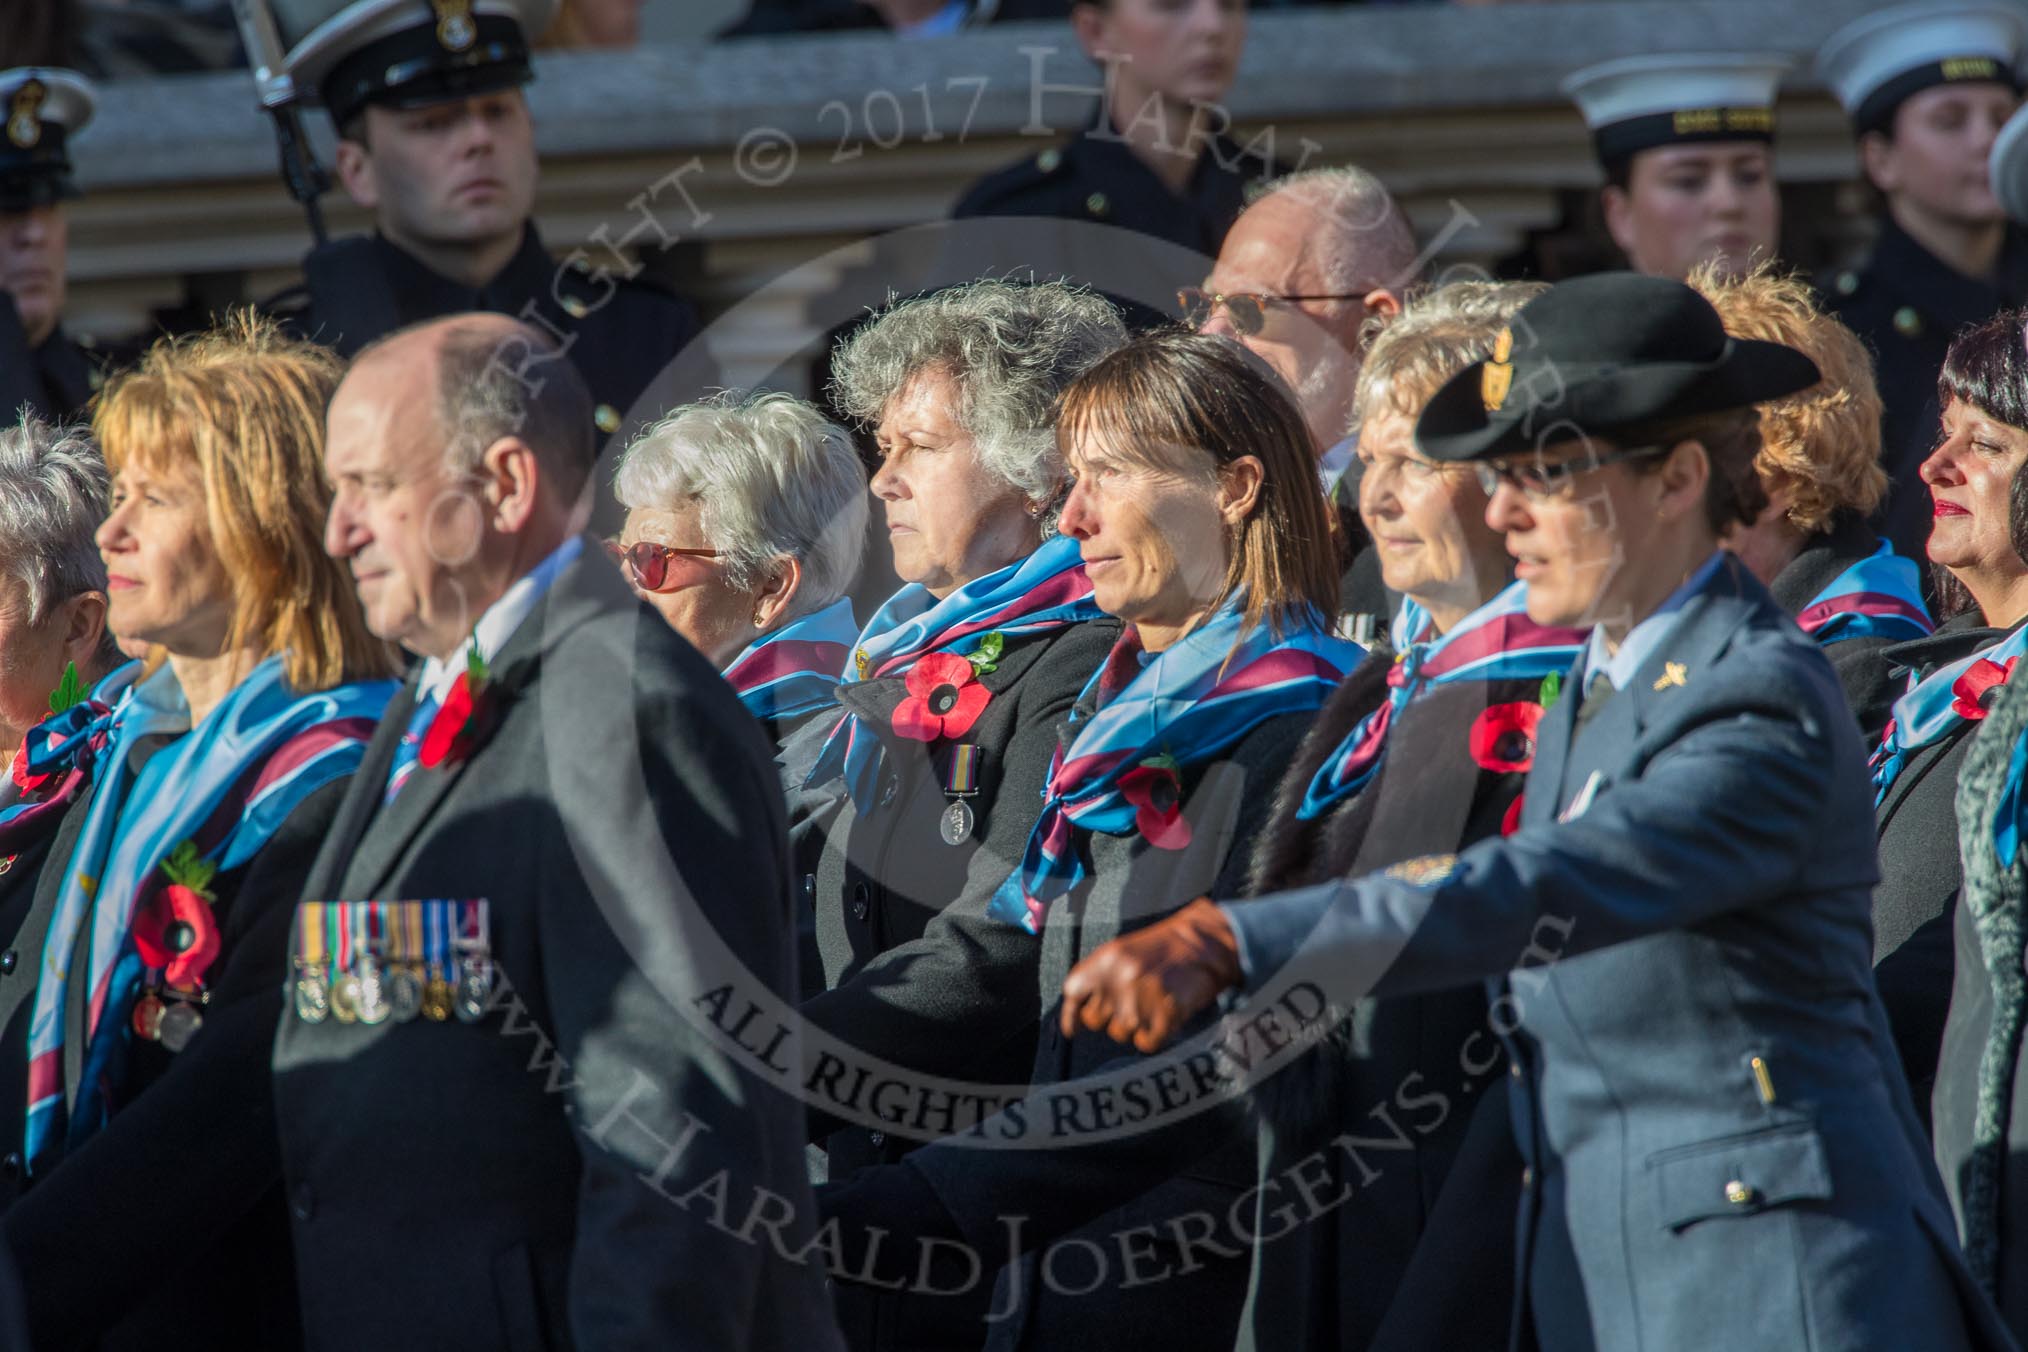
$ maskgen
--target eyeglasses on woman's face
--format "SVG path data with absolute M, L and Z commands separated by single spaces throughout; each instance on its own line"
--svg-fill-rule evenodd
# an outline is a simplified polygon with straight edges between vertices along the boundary
M 638 541 L 630 546 L 624 546 L 616 539 L 606 541 L 607 553 L 624 567 L 635 584 L 646 591 L 659 592 L 671 586 L 671 563 L 677 556 L 715 559 L 722 556 L 722 551 L 707 549 L 668 546 L 649 541 Z
M 1581 453 L 1559 461 L 1547 461 L 1538 453 L 1516 461 L 1497 458 L 1470 462 L 1483 491 L 1490 499 L 1503 484 L 1514 488 L 1531 500 L 1544 501 L 1564 496 L 1578 476 L 1614 464 L 1667 452 L 1671 447 L 1655 445 L 1628 449 L 1604 455 Z

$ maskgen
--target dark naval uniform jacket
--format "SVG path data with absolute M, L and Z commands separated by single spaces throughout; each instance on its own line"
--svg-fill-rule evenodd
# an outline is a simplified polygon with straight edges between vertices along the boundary
M 1861 267 L 1831 274 L 1822 287 L 1828 309 L 1869 344 L 1875 356 L 1875 377 L 1884 403 L 1882 463 L 1890 478 L 1890 494 L 1882 513 L 1882 532 L 1906 558 L 1923 559 L 1932 523 L 1930 499 L 1916 472 L 1938 442 L 1937 380 L 1951 340 L 1960 330 L 2028 300 L 2028 235 L 2011 226 L 1995 281 L 1965 277 L 1926 250 L 1884 215 L 1873 251 Z
M 0 291 L 0 426 L 13 424 L 24 405 L 35 417 L 54 424 L 82 420 L 87 403 L 103 383 L 104 370 L 96 345 L 87 337 L 72 337 L 60 325 L 38 346 L 30 346 L 13 299 Z
M 1865 754 L 1827 661 L 1736 560 L 1691 596 L 1623 690 L 1558 701 L 1543 721 L 1516 834 L 1370 876 L 1226 906 L 1250 992 L 1262 1000 L 1298 977 L 1387 996 L 1505 977 L 1503 1019 L 1518 1073 L 1509 1083 L 1512 1122 L 1523 1162 L 1516 1334 L 1531 1326 L 1542 1349 L 1861 1347 L 2004 1348 L 2012 1344 L 1967 1272 L 1871 979 L 1870 894 L 1877 871 L 1867 835 Z
M 1248 188 L 1275 176 L 1281 167 L 1257 151 L 1221 135 L 1204 144 L 1191 177 L 1180 197 L 1115 133 L 1095 116 L 1091 125 L 1067 141 L 985 176 L 965 190 L 951 213 L 964 226 L 951 231 L 945 275 L 965 277 L 1030 270 L 1037 278 L 1065 277 L 1095 287 L 1123 304 L 1129 324 L 1137 328 L 1173 318 L 1177 288 L 1202 284 L 1234 220 L 1245 207 Z
M 700 332 L 696 313 L 687 302 L 648 280 L 599 275 L 583 255 L 562 263 L 551 255 L 530 223 L 519 249 L 496 277 L 478 289 L 444 277 L 381 235 L 341 237 L 310 253 L 304 261 L 305 282 L 271 299 L 267 306 L 304 335 L 350 357 L 372 341 L 406 326 L 457 313 L 483 310 L 520 317 L 531 303 L 539 316 L 529 322 L 553 335 L 568 335 L 568 354 L 591 390 L 599 434 L 606 438 L 620 431 L 637 401 Z M 643 422 L 667 410 L 658 407 L 643 410 Z M 691 390 L 670 402 L 697 398 L 701 390 Z
M 819 1270 L 788 1260 L 811 1236 L 798 1104 L 778 1088 L 793 1066 L 758 1070 L 767 1057 L 711 1026 L 764 1002 L 780 1011 L 793 985 L 781 793 L 758 728 L 715 669 L 635 596 L 590 540 L 494 656 L 483 730 L 468 757 L 415 771 L 388 805 L 382 801 L 397 745 L 412 716 L 417 677 L 392 701 L 301 895 L 313 900 L 488 899 L 496 989 L 479 1021 L 306 1022 L 286 1014 L 273 1048 L 276 1113 L 308 1347 L 827 1349 L 839 1346 Z M 738 1236 L 757 1204 L 782 1227 L 757 1245 Z

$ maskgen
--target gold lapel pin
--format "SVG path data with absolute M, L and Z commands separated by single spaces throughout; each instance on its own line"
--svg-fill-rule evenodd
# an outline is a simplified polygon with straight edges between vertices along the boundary
M 1663 675 L 1654 681 L 1653 690 L 1660 691 L 1672 686 L 1687 686 L 1687 669 L 1684 664 L 1666 661 Z

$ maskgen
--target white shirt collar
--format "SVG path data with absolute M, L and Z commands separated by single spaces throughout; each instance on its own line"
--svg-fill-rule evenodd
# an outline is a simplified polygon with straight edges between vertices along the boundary
M 1586 651 L 1585 680 L 1587 684 L 1593 672 L 1604 671 L 1616 691 L 1627 687 L 1643 663 L 1672 629 L 1683 606 L 1707 584 L 1716 571 L 1723 557 L 1723 551 L 1716 551 L 1653 612 L 1631 628 L 1615 652 L 1608 653 L 1603 626 L 1593 627 Z
M 1327 498 L 1333 495 L 1355 457 L 1357 446 L 1357 435 L 1343 438 L 1325 451 L 1317 464 L 1322 488 Z
M 474 627 L 472 642 L 476 644 L 482 659 L 490 663 L 531 613 L 561 572 L 582 552 L 583 539 L 573 534 L 527 573 L 518 579 L 480 616 Z M 430 697 L 441 701 L 467 666 L 468 645 L 463 645 L 447 660 L 432 657 L 425 659 L 417 689 L 417 703 Z

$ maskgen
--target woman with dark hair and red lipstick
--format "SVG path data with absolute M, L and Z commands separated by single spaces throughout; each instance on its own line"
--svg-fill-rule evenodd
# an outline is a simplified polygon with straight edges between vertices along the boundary
M 1962 880 L 1954 795 L 1970 734 L 1984 717 L 1993 691 L 2009 678 L 2028 635 L 2028 427 L 2028 348 L 2023 345 L 2028 311 L 2006 313 L 1962 333 L 1952 345 L 1938 380 L 1942 417 L 1937 446 L 1918 471 L 1932 498 L 1933 526 L 1926 550 L 1935 568 L 1942 622 L 1932 636 L 1885 648 L 1883 656 L 1909 668 L 1909 682 L 1873 760 L 1881 877 L 1874 903 L 1876 976 L 1917 1105 L 1926 1115 L 1952 988 L 1952 913 Z

